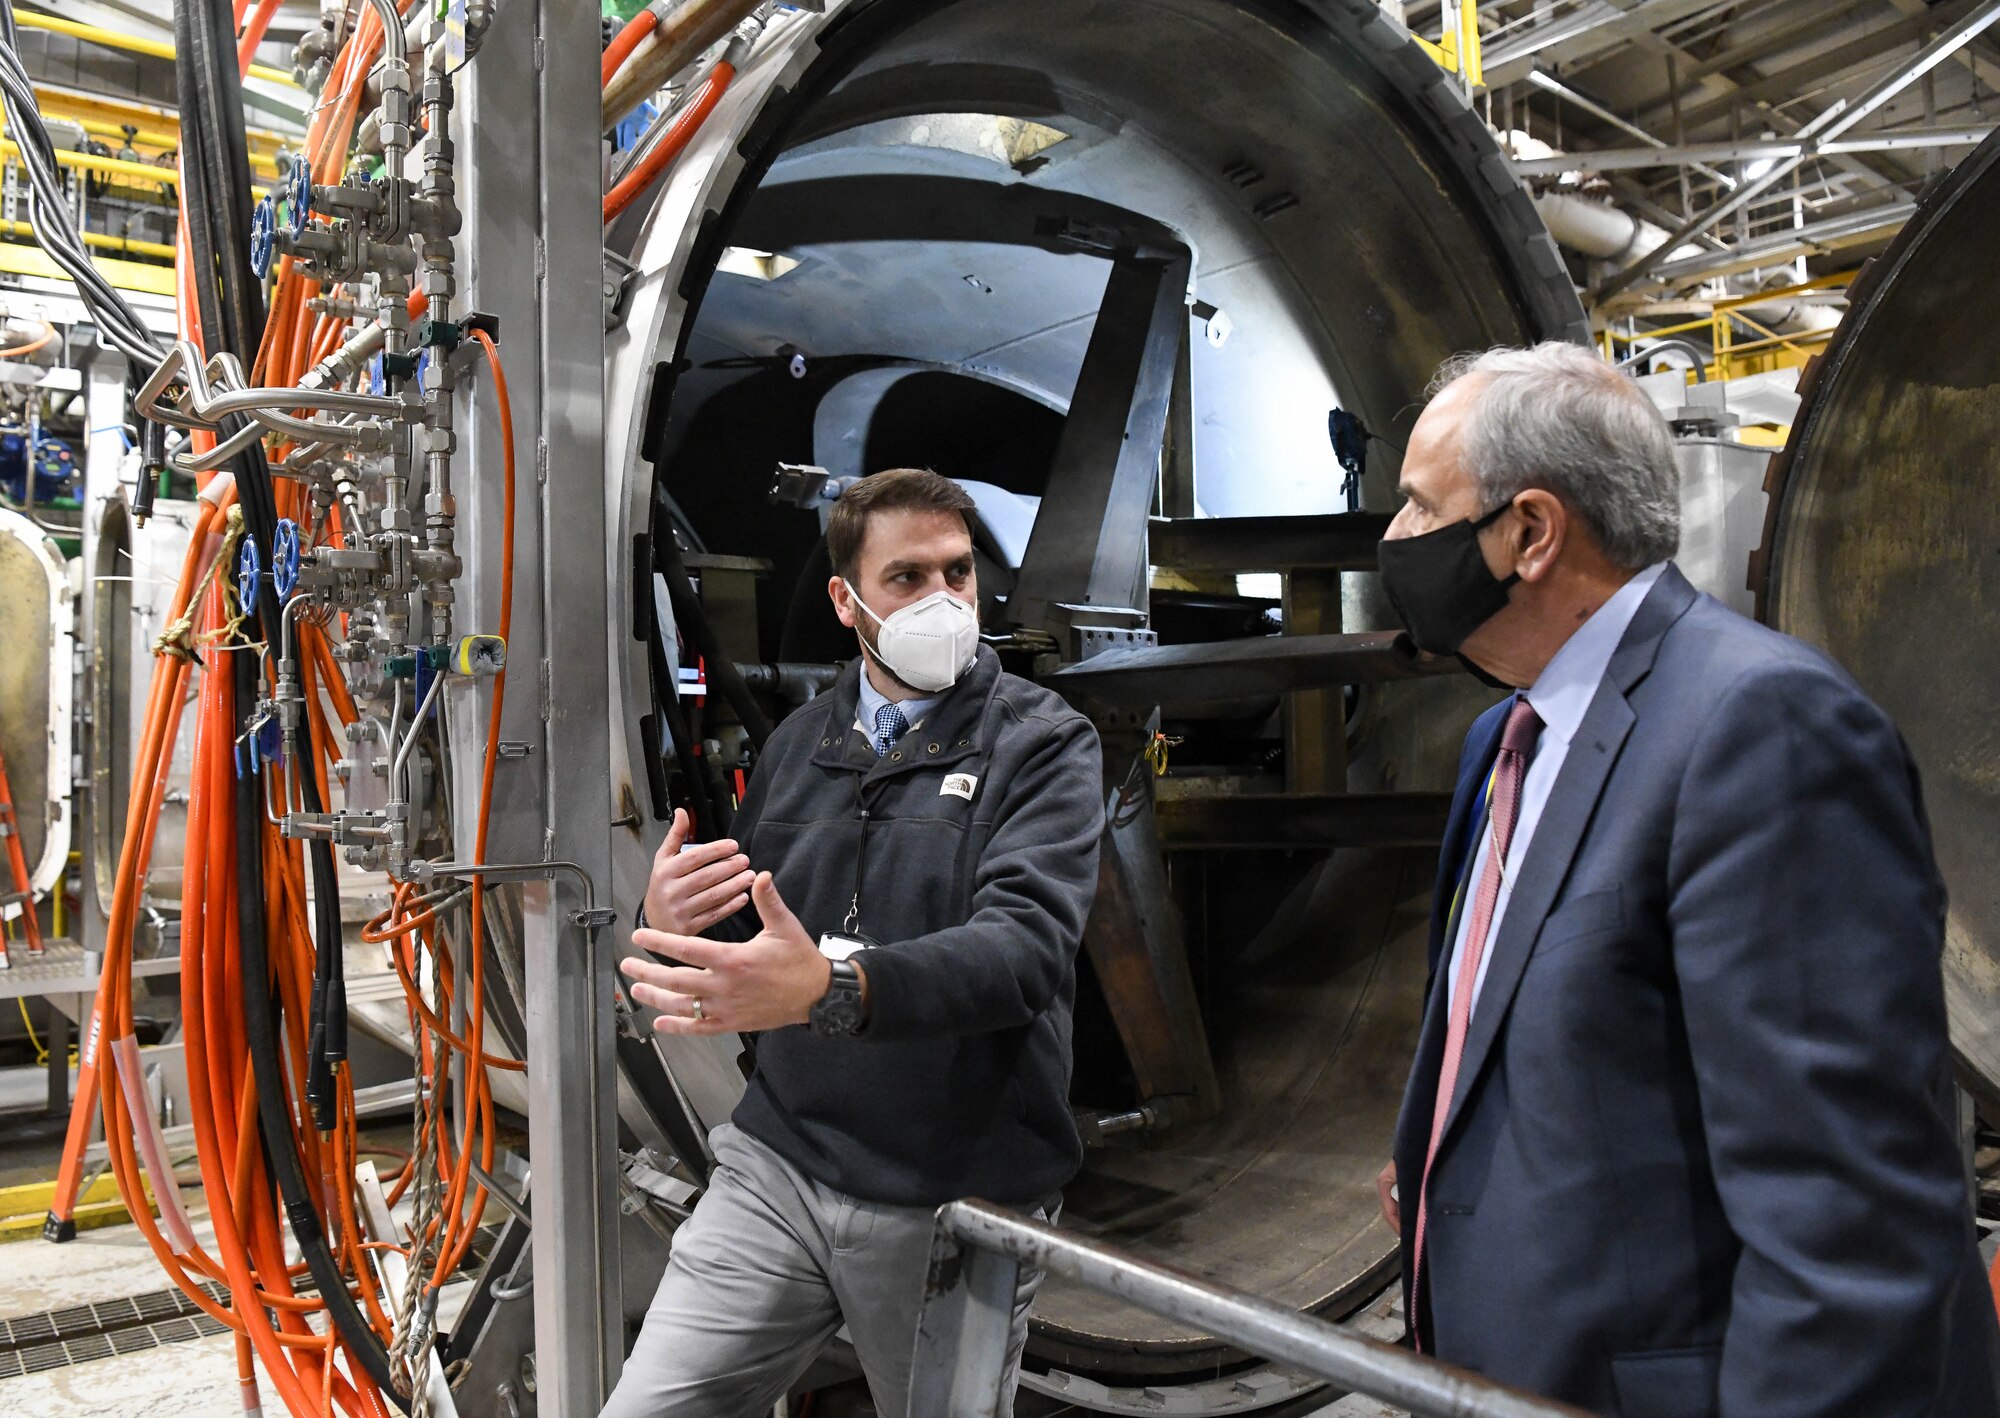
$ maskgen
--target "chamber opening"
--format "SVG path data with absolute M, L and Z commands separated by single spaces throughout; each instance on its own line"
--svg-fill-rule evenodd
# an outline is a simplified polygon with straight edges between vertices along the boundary
M 848 658 L 852 639 L 817 622 L 827 571 L 817 510 L 769 500 L 778 463 L 814 464 L 841 478 L 900 464 L 935 467 L 976 489 L 983 592 L 1008 589 L 1045 495 L 1093 336 L 1111 308 L 1120 250 L 1187 262 L 1169 439 L 1147 511 L 1172 518 L 1302 518 L 1391 509 L 1397 458 L 1433 369 L 1451 352 L 1579 333 L 1582 312 L 1523 194 L 1478 179 L 1489 140 L 1418 52 L 1385 46 L 1374 6 L 1163 0 L 970 0 L 932 4 L 850 4 L 820 35 L 820 60 L 763 114 L 743 150 L 749 166 L 706 229 L 680 287 L 692 311 L 657 357 L 677 362 L 657 440 L 654 535 L 677 527 L 739 655 L 760 662 Z M 1422 999 L 1433 847 L 1341 848 L 1316 829 L 1288 841 L 1196 843 L 1166 826 L 1168 851 L 1142 890 L 1181 921 L 1194 1011 L 1211 1053 L 1223 1106 L 1207 1121 L 1104 1138 L 1067 1196 L 1064 1224 L 1284 1303 L 1339 1314 L 1387 1279 L 1395 1241 L 1379 1219 L 1373 1180 L 1386 1158 Z M 1308 774 L 1284 695 L 1265 690 L 1166 711 L 1166 729 L 1183 739 L 1161 788 L 1161 821 L 1296 805 L 1302 781 L 1323 792 L 1448 790 L 1461 731 L 1487 697 L 1455 681 L 1318 692 L 1343 707 Z M 1302 627 L 1306 600 L 1323 629 L 1370 630 L 1386 624 L 1370 575 L 1323 565 L 1278 582 L 1288 554 L 1264 547 L 1189 568 L 1155 565 L 1138 608 L 1165 643 L 1255 638 Z M 1038 1299 L 1030 1364 L 1092 1371 L 1120 1384 L 1211 1374 L 1239 1359 L 1205 1335 L 1054 1283 Z M 1077 1014 L 1076 1107 L 1111 1113 L 1140 1101 L 1132 1054 L 1087 963 Z M 1328 435 L 1335 406 L 1378 433 L 1364 478 L 1349 485 Z

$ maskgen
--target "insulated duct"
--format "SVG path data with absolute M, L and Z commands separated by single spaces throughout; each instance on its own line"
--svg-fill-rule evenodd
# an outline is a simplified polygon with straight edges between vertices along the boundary
M 1589 258 L 1624 265 L 1648 254 L 1669 239 L 1671 232 L 1611 204 L 1565 192 L 1547 191 L 1534 194 L 1534 206 L 1558 244 Z M 1738 308 L 1775 332 L 1790 334 L 1827 330 L 1839 323 L 1839 310 L 1798 299 L 1782 299 Z M 1675 250 L 1675 258 L 1702 256 L 1706 249 L 1690 243 Z
M 1534 195 L 1534 206 L 1558 243 L 1590 258 L 1626 264 L 1652 252 L 1669 239 L 1671 232 L 1611 204 L 1564 192 L 1546 191 Z M 1690 244 L 1676 249 L 1674 256 L 1699 256 L 1705 248 Z

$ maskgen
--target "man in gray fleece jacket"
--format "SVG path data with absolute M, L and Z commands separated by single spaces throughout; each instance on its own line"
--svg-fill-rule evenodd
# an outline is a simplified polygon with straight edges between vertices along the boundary
M 935 1208 L 974 1195 L 1049 1218 L 1082 1157 L 1068 1102 L 1075 958 L 1095 890 L 1103 808 L 1101 756 L 1091 724 L 1050 692 L 1004 672 L 978 640 L 970 497 L 937 474 L 901 469 L 861 480 L 836 503 L 828 530 L 833 605 L 864 651 L 831 689 L 788 718 L 768 740 L 737 822 L 738 838 L 682 850 L 687 825 L 679 814 L 655 864 L 635 944 L 678 965 L 625 961 L 633 992 L 665 1033 L 757 1033 L 755 1073 L 732 1121 L 711 1136 L 718 1166 L 691 1219 L 676 1233 L 669 1267 L 606 1413 L 614 1418 L 726 1418 L 767 1413 L 844 1322 L 883 1418 L 903 1418 Z M 1024 1340 L 1033 1278 L 1018 1293 L 1009 1383 Z M 763 926 L 750 940 L 720 941 L 748 904 Z

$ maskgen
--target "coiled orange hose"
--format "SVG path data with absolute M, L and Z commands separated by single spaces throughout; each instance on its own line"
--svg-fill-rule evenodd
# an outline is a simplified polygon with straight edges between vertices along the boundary
M 104 1041 L 112 1045 L 132 1035 L 132 938 L 184 708 L 194 736 L 188 839 L 182 887 L 182 993 L 193 1129 L 214 1231 L 212 1249 L 169 1240 L 147 1206 L 138 1132 L 151 1126 L 129 1108 L 115 1069 L 101 1069 L 94 1104 L 102 1110 L 111 1169 L 142 1235 L 168 1274 L 203 1310 L 233 1330 L 246 1405 L 257 1402 L 255 1368 L 261 1366 L 292 1414 L 387 1418 L 388 1405 L 336 1333 L 317 1334 L 311 1320 L 324 1303 L 297 1294 L 259 1143 L 256 1082 L 248 1066 L 242 1004 L 247 990 L 276 991 L 286 1019 L 304 1023 L 315 968 L 301 848 L 260 823 L 261 862 L 237 861 L 234 790 L 237 746 L 232 683 L 238 674 L 259 674 L 263 662 L 252 648 L 221 643 L 234 610 L 225 588 L 233 577 L 233 541 L 224 541 L 233 486 L 204 498 L 168 621 L 191 615 L 197 659 L 169 653 L 158 658 L 142 723 L 96 1009 Z M 356 1124 L 351 1078 L 338 1068 L 333 1131 L 318 1134 L 300 1097 L 285 1100 L 302 1162 L 323 1189 L 323 1228 L 370 1325 L 386 1340 L 393 1326 L 376 1282 L 370 1248 L 390 1248 L 392 1237 L 364 1241 L 355 1200 Z M 319 287 L 286 259 L 278 267 L 267 330 L 254 361 L 258 380 L 288 386 L 342 339 L 344 321 L 314 315 L 306 306 Z M 315 751 L 263 767 L 274 798 L 305 772 L 325 787 L 329 760 L 336 751 L 326 706 L 347 723 L 356 715 L 324 628 L 308 619 L 294 626 Z M 337 175 L 352 138 L 383 30 L 366 10 L 333 69 L 326 103 L 314 113 L 304 151 L 317 173 Z M 462 1201 L 472 1147 L 490 1159 L 495 1125 L 482 1055 L 473 1054 L 474 1094 L 460 1145 L 440 1133 L 438 1152 L 453 1169 L 454 1203 Z M 259 869 L 266 883 L 270 977 L 242 978 L 235 874 Z M 455 1266 L 477 1225 L 477 1204 L 468 1212 L 441 1212 L 433 1231 Z M 306 488 L 283 482 L 274 489 L 280 511 L 318 540 L 331 528 L 312 529 Z M 184 256 L 176 259 L 182 333 L 194 338 L 195 276 Z M 303 1029 L 284 1031 L 290 1078 L 305 1078 Z M 276 9 L 275 0 L 260 0 L 240 43 L 247 52 Z M 466 1001 L 475 1037 L 484 1020 L 476 990 Z M 227 1303 L 214 1301 L 203 1283 L 227 1285 Z M 399 1193 L 414 1175 L 407 1163 L 394 1182 Z M 441 1081 L 444 1059 L 427 1055 L 426 1064 Z M 508 504 L 511 537 L 512 479 L 510 435 Z

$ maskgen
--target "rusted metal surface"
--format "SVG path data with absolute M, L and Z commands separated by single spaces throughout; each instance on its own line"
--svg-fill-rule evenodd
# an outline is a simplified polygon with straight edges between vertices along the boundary
M 1305 883 L 1274 920 L 1231 951 L 1225 988 L 1213 989 L 1206 1014 L 1210 1044 L 1226 1108 L 1214 1119 L 1161 1133 L 1121 1135 L 1091 1153 L 1086 1172 L 1067 1189 L 1063 1225 L 1289 1306 L 1339 1317 L 1366 1301 L 1395 1273 L 1395 1239 L 1379 1218 L 1373 1182 L 1387 1155 L 1422 1007 L 1433 852 L 1339 852 Z M 1199 1373 L 1241 1356 L 1194 1325 L 1142 1312 L 1113 1298 L 1051 1282 L 1036 1299 L 1034 1352 L 1050 1363 L 1137 1374 Z
M 2000 452 L 2000 283 L 1995 283 L 1995 232 L 2000 230 L 2000 140 L 1990 138 L 1926 196 L 1916 217 L 1851 290 L 1849 316 L 1802 384 L 1803 405 L 1788 445 L 1772 464 L 1770 521 L 1750 575 L 1763 620 L 1829 651 L 1897 721 L 1919 764 L 1939 862 L 1951 894 L 1944 969 L 1953 1040 L 1964 1079 L 1990 1102 L 2000 1105 L 2000 732 L 1994 728 L 2000 673 Z
M 1084 946 L 1129 1059 L 1142 1101 L 1154 1103 L 1164 1117 L 1194 1119 L 1213 1115 L 1220 1103 L 1217 1079 L 1190 971 L 1184 923 L 1169 893 L 1154 822 L 1150 785 L 1142 779 L 1132 788 L 1114 793 L 1100 856 L 1099 891 L 1085 929 Z
M 1346 792 L 1348 776 L 1346 686 L 1297 691 L 1287 698 L 1284 708 L 1287 790 L 1292 793 L 1335 794 Z M 1338 571 L 1294 569 L 1285 578 L 1283 603 L 1285 631 L 1292 636 L 1339 634 L 1342 630 L 1343 582 Z

